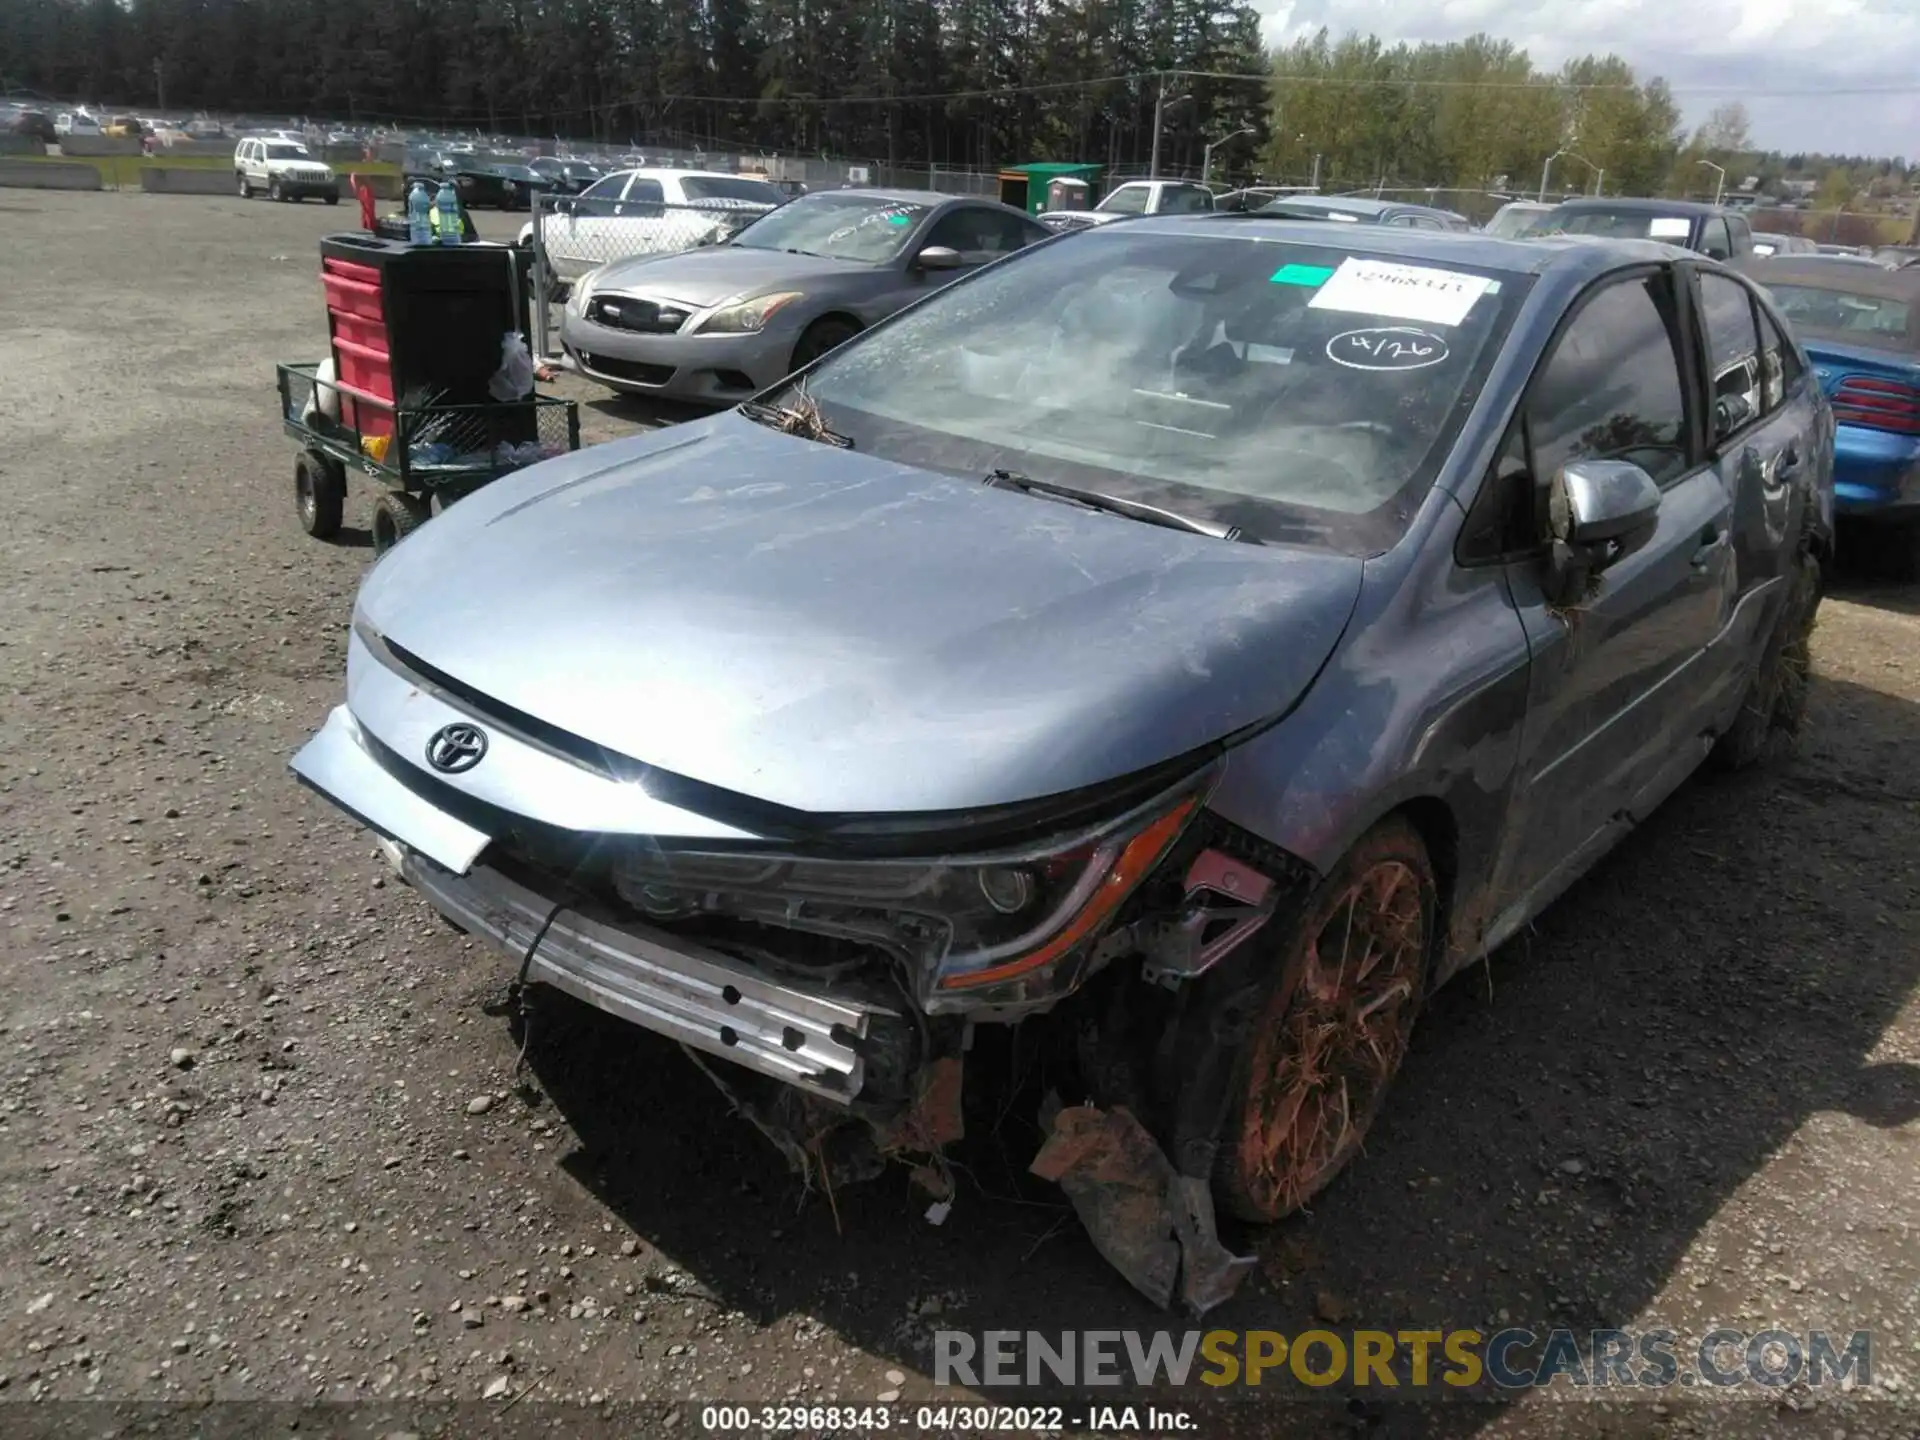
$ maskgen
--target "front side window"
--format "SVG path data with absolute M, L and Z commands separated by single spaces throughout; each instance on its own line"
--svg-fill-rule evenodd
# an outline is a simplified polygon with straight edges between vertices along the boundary
M 928 236 L 927 245 L 952 248 L 968 258 L 982 262 L 1021 248 L 1036 234 L 1021 216 L 975 206 L 955 208 L 937 221 Z
M 1466 266 L 1380 257 L 1332 242 L 1296 245 L 1226 233 L 1165 233 L 1120 226 L 1089 231 L 963 281 L 836 354 L 808 376 L 808 389 L 834 427 L 864 452 L 975 477 L 999 468 L 1241 526 L 1252 535 L 1366 554 L 1390 548 L 1428 491 L 1484 381 L 1530 278 Z
M 1571 462 L 1586 459 L 1619 459 L 1637 464 L 1662 486 L 1690 469 L 1686 404 L 1671 283 L 1664 271 L 1607 284 L 1586 302 L 1562 334 L 1528 394 L 1527 411 L 1536 482 L 1544 484 Z
M 1114 191 L 1103 199 L 1096 208 L 1105 213 L 1130 214 L 1145 214 L 1148 201 L 1148 189 L 1143 186 L 1125 186 Z
M 1702 326 L 1713 380 L 1713 401 L 1737 399 L 1745 401 L 1748 417 L 1759 415 L 1761 398 L 1757 335 L 1751 294 L 1742 284 L 1724 275 L 1704 273 L 1699 276 Z M 1723 438 L 1740 426 L 1723 423 L 1716 409 L 1716 438 Z
M 877 264 L 894 259 L 904 250 L 931 209 L 928 205 L 853 193 L 826 192 L 799 198 L 769 213 L 742 229 L 731 243 L 740 248 L 784 251 Z
M 618 200 L 628 182 L 629 177 L 621 174 L 612 174 L 602 178 L 583 192 L 581 198 L 592 200 Z
M 1701 252 L 1712 258 L 1724 260 L 1730 258 L 1732 253 L 1732 243 L 1726 222 L 1717 216 L 1706 221 L 1702 227 L 1700 246 Z
M 729 202 L 743 204 L 777 206 L 787 198 L 775 187 L 767 182 L 745 178 L 694 176 L 681 180 L 681 189 L 688 203 Z

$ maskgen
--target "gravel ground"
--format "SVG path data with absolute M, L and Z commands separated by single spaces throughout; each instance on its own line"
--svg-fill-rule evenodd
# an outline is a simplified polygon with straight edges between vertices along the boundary
M 370 1402 L 332 1414 L 344 1433 L 469 1432 L 521 1420 L 580 1432 L 593 1404 L 675 1402 L 619 1420 L 625 1434 L 699 1431 L 698 1401 L 930 1397 L 931 1329 L 1184 1327 L 1141 1303 L 1095 1256 L 1056 1193 L 1021 1177 L 1033 1130 L 1023 1111 L 967 1143 L 955 1213 L 934 1229 L 896 1181 L 826 1200 L 800 1195 L 773 1154 L 671 1049 L 565 1001 L 541 1006 L 522 1072 L 499 1004 L 512 965 L 450 931 L 384 871 L 366 837 L 292 782 L 284 762 L 341 694 L 349 600 L 368 559 L 364 527 L 329 547 L 299 533 L 291 505 L 292 450 L 275 421 L 271 362 L 324 353 L 314 243 L 351 211 L 210 199 L 0 192 L 7 255 L 0 318 L 0 966 L 0 1432 L 100 1415 L 33 1400 Z M 1849 1397 L 1776 1392 L 1708 1406 L 1677 1391 L 1604 1406 L 1537 1394 L 1517 1404 L 1378 1411 L 1347 1395 L 1279 1409 L 1243 1401 L 1203 1421 L 1223 1433 L 1775 1433 L 1911 1436 L 1920 1428 L 1920 1234 L 1919 775 L 1920 593 L 1851 587 L 1822 610 L 1810 734 L 1793 764 L 1754 779 L 1693 782 L 1519 942 L 1436 997 L 1370 1152 L 1308 1215 L 1254 1237 L 1263 1265 L 1211 1327 L 1548 1325 L 1873 1331 L 1873 1381 Z M 593 441 L 660 419 L 567 383 Z M 283 1430 L 294 1420 L 256 1408 L 234 1434 Z

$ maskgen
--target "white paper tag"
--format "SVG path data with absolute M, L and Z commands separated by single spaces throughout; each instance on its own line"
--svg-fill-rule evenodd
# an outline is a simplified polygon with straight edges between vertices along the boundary
M 1675 238 L 1684 239 L 1691 233 L 1691 221 L 1684 217 L 1655 217 L 1650 221 L 1648 234 L 1653 238 L 1671 239 Z
M 1459 325 L 1490 284 L 1486 278 L 1447 270 L 1347 257 L 1309 303 L 1308 307 L 1450 326 Z

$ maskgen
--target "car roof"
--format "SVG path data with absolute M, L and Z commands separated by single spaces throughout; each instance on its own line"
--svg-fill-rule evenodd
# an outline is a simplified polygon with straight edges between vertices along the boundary
M 1707 202 L 1636 197 L 1582 197 L 1564 201 L 1554 208 L 1575 211 L 1610 211 L 1618 213 L 1638 213 L 1698 216 L 1726 215 L 1726 208 Z
M 1740 258 L 1731 267 L 1763 284 L 1779 282 L 1888 299 L 1912 301 L 1920 298 L 1920 268 L 1891 269 L 1875 264 L 1835 263 L 1835 257 L 1791 256 Z
M 636 176 L 651 179 L 683 179 L 692 178 L 732 180 L 746 178 L 733 173 L 669 167 L 646 167 L 626 167 L 610 172 L 610 176 L 614 175 L 630 177 Z
M 1448 231 L 1369 227 L 1352 242 L 1353 248 L 1411 263 L 1461 264 L 1525 274 L 1597 274 L 1625 263 L 1703 259 L 1694 252 L 1650 240 L 1589 237 L 1501 238 L 1476 231 Z M 1330 226 L 1324 222 L 1254 212 L 1210 212 L 1181 216 L 1149 216 L 1080 233 L 1090 237 L 1107 233 L 1188 233 L 1207 237 L 1225 234 L 1308 245 L 1327 245 Z M 1338 235 L 1351 235 L 1353 227 L 1337 226 Z
M 958 195 L 924 189 L 881 187 L 849 187 L 817 191 L 813 194 L 822 197 L 849 196 L 884 201 L 893 203 L 934 204 L 957 200 L 968 200 L 997 205 L 1001 203 L 991 197 Z
M 1373 197 L 1350 196 L 1294 195 L 1277 197 L 1271 204 L 1289 206 L 1304 210 L 1343 211 L 1358 214 L 1380 215 L 1392 209 L 1400 208 L 1396 202 L 1387 202 Z

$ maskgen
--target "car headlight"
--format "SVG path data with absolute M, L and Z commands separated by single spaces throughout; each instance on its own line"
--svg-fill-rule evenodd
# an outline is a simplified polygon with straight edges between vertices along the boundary
M 594 290 L 598 274 L 596 269 L 588 271 L 571 284 L 567 297 L 566 308 L 577 314 L 583 314 L 586 306 Z
M 802 292 L 777 292 L 742 300 L 727 302 L 698 317 L 689 329 L 689 333 L 723 333 L 738 334 L 758 332 L 776 312 L 802 297 Z
M 611 878 L 618 894 L 643 915 L 665 923 L 704 917 L 750 923 L 762 932 L 759 949 L 774 950 L 765 932 L 782 928 L 886 952 L 908 961 L 923 1005 L 935 1012 L 1028 1002 L 1071 990 L 1085 975 L 1084 965 L 1061 963 L 1086 954 L 1123 904 L 1166 854 L 1202 806 L 1204 785 L 1189 783 L 1105 826 L 1005 854 L 925 860 L 851 860 L 634 848 L 613 861 Z M 796 955 L 813 951 L 817 941 L 795 944 Z

